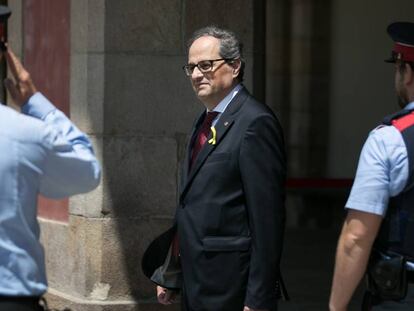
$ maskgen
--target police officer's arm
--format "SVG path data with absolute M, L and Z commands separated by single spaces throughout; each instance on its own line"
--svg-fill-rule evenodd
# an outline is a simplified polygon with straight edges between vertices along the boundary
M 93 151 L 92 146 L 87 136 L 83 133 L 60 111 L 41 94 L 37 92 L 36 88 L 29 74 L 9 47 L 5 54 L 12 78 L 6 79 L 5 84 L 15 104 L 20 107 L 23 113 L 43 121 L 45 125 L 42 136 L 39 139 L 44 147 L 44 151 L 46 154 L 46 159 L 45 163 L 36 169 L 43 170 L 38 174 L 41 176 L 39 192 L 47 197 L 56 198 L 66 197 L 74 194 L 86 192 L 92 190 L 99 184 L 100 178 L 100 168 Z
M 381 216 L 373 214 L 350 209 L 346 219 L 339 239 L 336 256 L 336 261 L 330 300 L 329 305 L 331 311 L 346 311 L 349 303 L 354 292 L 362 278 L 365 272 L 372 246 L 378 232 L 382 220 Z

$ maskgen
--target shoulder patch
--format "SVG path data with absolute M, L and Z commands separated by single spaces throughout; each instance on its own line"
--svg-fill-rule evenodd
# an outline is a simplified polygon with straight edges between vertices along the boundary
M 396 119 L 392 121 L 392 125 L 395 127 L 401 132 L 403 131 L 409 127 L 414 125 L 414 112 L 412 112 L 398 119 Z

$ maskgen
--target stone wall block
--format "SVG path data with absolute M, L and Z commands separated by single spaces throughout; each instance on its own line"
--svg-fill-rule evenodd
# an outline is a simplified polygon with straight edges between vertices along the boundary
M 253 0 L 240 0 L 236 1 L 230 0 L 211 0 L 207 1 L 203 0 L 186 0 L 184 16 L 185 20 L 185 37 L 189 38 L 196 29 L 210 25 L 215 25 L 229 29 L 235 32 L 238 37 L 244 44 L 245 51 L 248 53 L 252 53 L 254 51 L 253 46 L 253 33 L 252 29 L 253 21 Z
M 71 118 L 81 130 L 89 134 L 102 134 L 104 121 L 104 90 L 105 76 L 104 74 L 105 58 L 104 54 L 95 54 L 73 53 L 71 57 L 71 84 L 70 101 L 71 105 L 70 110 Z
M 311 90 L 311 84 L 312 74 L 308 73 L 304 73 L 302 74 L 298 74 L 292 75 L 290 79 L 291 86 L 290 93 L 291 99 L 290 108 L 293 113 L 303 113 L 308 114 L 310 110 L 310 98 L 309 98 Z M 292 115 L 291 120 L 296 120 Z
M 23 27 L 22 20 L 22 4 L 23 6 L 22 0 L 17 0 L 15 1 L 9 1 L 8 6 L 12 10 L 12 14 L 8 22 L 8 41 L 10 45 L 13 49 L 16 54 L 20 57 L 22 54 L 22 47 L 23 49 L 22 40 L 22 31 Z
M 291 29 L 293 38 L 300 38 L 302 39 L 309 38 L 313 35 L 312 22 L 312 16 L 313 2 L 308 0 L 304 1 L 293 1 L 291 11 L 292 9 L 292 16 L 295 16 L 292 20 Z
M 181 49 L 181 19 L 180 15 L 181 11 L 181 0 L 159 0 L 155 1 L 151 0 L 132 0 L 114 1 L 105 1 L 106 5 L 105 38 L 106 51 L 112 52 L 114 51 L 131 52 L 143 54 L 149 54 L 157 53 L 177 55 Z
M 172 217 L 144 218 L 119 218 L 115 219 L 107 218 L 88 218 L 72 216 L 68 224 L 45 220 L 41 220 L 42 236 L 41 241 L 46 247 L 46 263 L 48 271 L 59 271 L 59 274 L 49 275 L 49 298 L 51 298 L 51 306 L 56 307 L 66 306 L 78 311 L 85 310 L 158 310 L 159 306 L 155 301 L 155 286 L 143 274 L 141 270 L 141 262 L 143 253 L 152 240 L 171 226 L 172 222 Z M 178 310 L 178 306 L 174 305 L 165 310 Z
M 128 55 L 121 54 L 115 55 L 111 54 L 105 56 L 105 115 L 108 116 L 105 121 L 105 133 L 111 135 L 123 135 L 140 134 L 173 136 L 177 133 L 189 133 L 194 119 L 203 109 L 203 105 L 198 101 L 193 92 L 190 83 L 181 68 L 187 60 L 183 57 L 167 57 Z
M 94 285 L 99 279 L 101 268 L 102 249 L 101 234 L 101 223 L 98 219 L 92 220 L 88 220 L 82 217 L 72 216 L 67 224 L 51 221 L 41 220 L 42 236 L 41 241 L 46 247 L 46 261 L 47 271 L 59 271 L 59 273 L 48 273 L 49 286 L 66 294 L 81 297 L 89 297 Z
M 301 75 L 312 74 L 313 67 L 312 60 L 312 41 L 308 39 L 295 39 L 290 42 L 291 48 L 291 52 L 290 75 Z M 323 54 L 323 50 L 320 51 L 320 53 Z
M 71 285 L 72 285 L 71 275 L 74 268 L 74 263 L 72 257 L 67 255 L 70 254 L 68 236 L 68 225 L 40 219 L 41 229 L 41 241 L 45 248 L 45 262 L 47 271 L 60 271 L 60 273 L 48 273 L 48 280 L 49 286 L 57 287 L 60 291 L 72 291 Z M 83 286 L 79 286 L 80 291 Z M 78 260 L 82 260 L 80 257 Z
M 152 215 L 172 215 L 176 203 L 177 145 L 176 140 L 164 137 L 132 137 L 110 137 L 104 138 L 104 156 L 105 160 L 104 167 L 105 182 L 104 189 L 106 195 L 104 199 L 104 205 L 102 213 L 111 217 L 128 217 Z
M 101 0 L 71 0 L 71 47 L 73 51 L 84 53 L 87 51 L 97 53 L 104 51 L 105 33 L 104 31 L 105 27 L 105 1 Z
M 71 0 L 71 16 L 70 22 L 71 30 L 71 48 L 73 51 L 84 52 L 88 50 L 87 46 L 88 44 L 88 21 L 89 17 L 88 6 L 88 1 L 80 0 Z
M 69 200 L 69 213 L 72 215 L 81 215 L 87 217 L 102 217 L 102 212 L 104 196 L 104 191 L 105 179 L 106 175 L 104 173 L 104 162 L 102 144 L 103 146 L 103 138 L 94 136 L 89 136 L 89 137 L 94 148 L 95 154 L 100 164 L 101 170 L 101 181 L 97 188 L 90 192 L 73 196 Z

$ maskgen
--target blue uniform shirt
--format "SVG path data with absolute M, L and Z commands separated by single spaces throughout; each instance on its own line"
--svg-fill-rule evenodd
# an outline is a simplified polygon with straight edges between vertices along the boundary
M 37 197 L 39 193 L 51 198 L 61 198 L 78 193 L 90 191 L 98 185 L 100 178 L 100 169 L 89 140 L 62 112 L 58 110 L 40 93 L 35 93 L 22 108 L 23 115 L 5 106 L 0 105 L 0 266 L 0 295 L 17 296 L 40 296 L 46 291 L 47 285 L 45 272 L 43 248 L 39 242 L 39 226 L 37 220 Z
M 362 150 L 359 161 L 356 175 L 352 189 L 346 205 L 347 208 L 375 214 L 385 216 L 390 198 L 398 195 L 405 188 L 408 178 L 408 163 L 407 152 L 404 141 L 400 132 L 393 126 L 380 126 L 371 132 Z M 404 109 L 414 109 L 414 102 L 410 102 Z

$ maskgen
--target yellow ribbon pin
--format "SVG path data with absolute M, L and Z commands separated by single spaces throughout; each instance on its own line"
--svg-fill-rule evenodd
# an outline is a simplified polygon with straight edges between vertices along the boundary
M 211 131 L 213 136 L 208 142 L 210 144 L 215 145 L 216 143 L 216 137 L 217 135 L 215 127 L 211 127 Z

